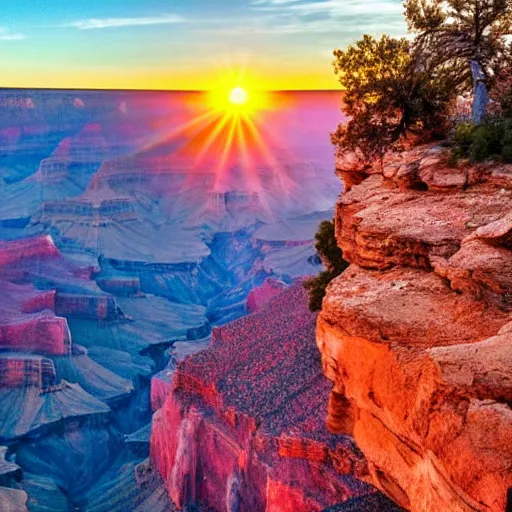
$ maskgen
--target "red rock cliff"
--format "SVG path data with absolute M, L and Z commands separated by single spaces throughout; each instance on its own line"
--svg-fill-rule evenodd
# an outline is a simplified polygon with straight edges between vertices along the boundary
M 269 511 L 278 512 L 313 512 L 354 498 L 358 499 L 357 510 L 395 510 L 370 486 L 356 479 L 367 475 L 366 463 L 349 436 L 329 434 L 319 411 L 327 406 L 328 383 L 321 374 L 319 355 L 315 345 L 314 333 L 316 317 L 307 310 L 307 300 L 302 285 L 298 283 L 260 307 L 256 313 L 214 330 L 211 346 L 206 350 L 185 360 L 176 371 L 170 392 L 163 406 L 154 416 L 151 440 L 151 457 L 162 475 L 171 499 L 180 508 L 192 501 L 212 511 L 249 512 Z
M 334 383 L 328 408 L 328 425 L 332 432 L 350 433 L 368 460 L 371 482 L 407 509 L 417 512 L 438 511 L 505 511 L 507 490 L 512 486 L 512 221 L 512 167 L 493 165 L 455 169 L 446 166 L 444 150 L 429 145 L 386 159 L 382 166 L 371 168 L 349 158 L 339 162 L 338 171 L 347 186 L 336 208 L 336 231 L 338 243 L 351 266 L 329 286 L 317 324 L 317 343 L 321 351 L 324 373 Z

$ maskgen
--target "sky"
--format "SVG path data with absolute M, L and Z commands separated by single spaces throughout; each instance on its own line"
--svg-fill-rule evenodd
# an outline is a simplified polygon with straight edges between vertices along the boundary
M 406 34 L 402 0 L 0 0 L 0 87 L 96 88 L 117 89 L 212 90 L 229 81 L 242 81 L 246 87 L 269 90 L 331 89 L 338 88 L 331 64 L 333 48 L 344 48 L 367 33 L 378 36 L 384 32 L 398 37 Z

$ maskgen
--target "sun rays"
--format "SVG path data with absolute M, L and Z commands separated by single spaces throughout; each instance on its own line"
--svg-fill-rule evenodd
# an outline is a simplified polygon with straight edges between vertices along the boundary
M 283 179 L 277 175 L 282 171 L 273 152 L 280 144 L 276 141 L 280 138 L 271 119 L 280 110 L 279 97 L 275 93 L 259 92 L 255 84 L 245 80 L 231 80 L 227 79 L 212 91 L 190 95 L 184 105 L 184 112 L 169 120 L 167 127 L 163 124 L 158 136 L 139 150 L 138 155 L 167 155 L 170 169 L 181 169 L 185 165 L 187 169 L 186 185 L 193 186 L 196 175 L 206 173 L 213 174 L 215 178 L 214 191 L 224 192 L 232 190 L 253 193 L 263 193 L 262 180 L 271 175 L 278 181 Z

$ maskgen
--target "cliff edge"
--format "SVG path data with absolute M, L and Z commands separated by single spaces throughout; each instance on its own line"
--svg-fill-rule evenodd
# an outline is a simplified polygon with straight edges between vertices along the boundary
M 337 171 L 346 186 L 336 208 L 336 238 L 350 267 L 330 284 L 318 319 L 316 335 L 325 375 L 334 383 L 329 401 L 327 425 L 332 432 L 351 434 L 368 461 L 370 481 L 405 508 L 415 512 L 438 511 L 462 512 L 475 511 L 504 512 L 508 489 L 512 487 L 512 315 L 512 166 L 494 164 L 449 166 L 446 149 L 431 144 L 388 157 L 380 165 L 368 166 L 354 155 L 346 155 L 337 160 Z

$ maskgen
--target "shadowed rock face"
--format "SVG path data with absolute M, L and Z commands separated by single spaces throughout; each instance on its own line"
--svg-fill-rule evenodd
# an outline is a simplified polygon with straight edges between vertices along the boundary
M 374 489 L 356 479 L 367 475 L 366 464 L 350 437 L 328 433 L 318 412 L 326 403 L 328 386 L 319 371 L 319 361 L 314 339 L 315 315 L 308 311 L 306 293 L 299 282 L 270 300 L 251 315 L 214 330 L 210 347 L 180 363 L 174 375 L 170 392 L 164 404 L 155 416 L 151 441 L 151 456 L 163 477 L 171 499 L 180 508 L 192 502 L 212 510 L 262 511 L 269 510 L 303 512 L 318 511 L 358 496 L 369 496 L 375 493 Z
M 395 155 L 374 168 L 349 168 L 350 160 L 339 161 L 340 175 L 349 175 L 348 189 L 337 204 L 336 229 L 338 242 L 351 266 L 329 286 L 318 321 L 316 335 L 325 375 L 334 383 L 328 408 L 328 425 L 333 432 L 351 433 L 368 460 L 370 481 L 407 509 L 417 512 L 433 510 L 501 512 L 505 510 L 507 493 L 512 484 L 512 426 L 510 365 L 512 361 L 511 315 L 512 265 L 510 209 L 512 178 L 509 167 L 491 166 L 448 169 L 442 149 L 430 146 Z

